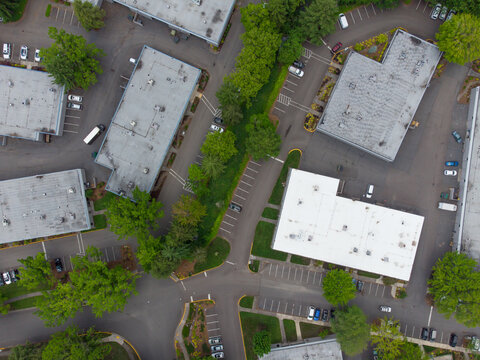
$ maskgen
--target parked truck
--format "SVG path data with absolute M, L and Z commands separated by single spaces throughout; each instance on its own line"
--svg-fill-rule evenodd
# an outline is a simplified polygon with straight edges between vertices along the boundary
M 457 205 L 444 202 L 439 202 L 438 204 L 438 208 L 443 210 L 450 211 L 457 211 Z

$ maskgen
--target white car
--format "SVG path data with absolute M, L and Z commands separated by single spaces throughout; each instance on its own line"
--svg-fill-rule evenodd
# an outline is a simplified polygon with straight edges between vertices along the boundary
M 5 272 L 2 274 L 4 283 L 7 285 L 11 284 L 12 281 L 11 280 L 10 276 L 8 272 Z
M 28 47 L 24 45 L 23 45 L 20 50 L 20 59 L 23 60 L 27 60 L 28 54 Z
M 216 352 L 218 353 L 213 353 L 212 356 L 213 358 L 218 359 L 223 359 L 224 357 L 224 353 L 222 352 Z
M 293 74 L 299 77 L 303 77 L 304 73 L 303 71 L 293 66 L 289 66 L 288 71 Z
M 438 19 L 438 17 L 441 11 L 442 7 L 443 6 L 439 3 L 437 3 L 433 9 L 431 15 L 431 19 L 434 20 Z
M 367 188 L 366 195 L 365 193 L 366 198 L 372 198 L 373 193 L 374 189 L 374 185 L 370 184 L 370 186 L 369 184 Z
M 392 310 L 390 306 L 382 305 L 380 307 L 379 305 L 379 310 L 383 312 L 388 312 L 389 314 Z
M 7 60 L 10 59 L 11 55 L 11 44 L 7 43 L 4 43 L 3 46 L 3 58 Z
M 309 320 L 313 320 L 315 312 L 315 307 L 313 306 L 309 306 L 309 308 L 307 318 Z
M 82 105 L 70 102 L 67 103 L 67 108 L 73 110 L 79 110 L 79 111 L 83 109 Z
M 221 338 L 219 337 L 211 337 L 213 338 L 209 338 L 208 341 L 210 345 L 216 345 L 221 343 Z
M 444 175 L 449 176 L 457 176 L 457 171 L 455 170 L 444 170 Z
M 225 130 L 221 127 L 214 124 L 211 124 L 210 127 L 210 131 L 214 132 L 218 132 L 223 133 L 224 131 Z
M 82 103 L 83 98 L 82 96 L 74 95 L 68 95 L 68 100 L 70 101 L 79 102 L 77 103 Z
M 35 62 L 40 62 L 41 60 L 40 53 L 40 49 L 36 49 L 35 51 L 35 55 L 34 58 Z

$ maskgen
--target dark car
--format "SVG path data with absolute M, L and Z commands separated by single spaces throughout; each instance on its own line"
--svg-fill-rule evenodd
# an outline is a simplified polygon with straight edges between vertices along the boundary
M 62 272 L 63 270 L 63 266 L 62 262 L 60 258 L 56 258 L 55 261 L 55 267 L 57 271 L 58 272 Z
M 320 319 L 321 311 L 318 307 L 317 309 L 316 307 L 313 320 L 318 321 Z
M 340 42 L 338 42 L 332 47 L 331 52 L 334 54 L 340 50 L 342 46 L 342 43 Z
M 364 283 L 363 281 L 359 280 L 358 279 L 356 286 L 358 292 L 362 292 L 363 291 Z
M 228 207 L 232 210 L 239 213 L 242 211 L 242 207 L 232 202 L 233 203 L 230 203 Z
M 459 163 L 457 162 L 459 161 L 446 161 L 445 164 L 446 166 L 450 166 L 457 167 Z
M 450 10 L 446 18 L 446 21 L 450 20 L 453 16 L 454 15 L 456 14 L 456 11 L 452 9 L 453 10 Z
M 301 61 L 297 60 L 296 59 L 293 63 L 294 66 L 301 69 L 305 67 L 305 64 Z
M 214 117 L 213 122 L 220 125 L 223 125 L 224 123 L 223 119 L 219 117 Z
M 452 135 L 457 143 L 461 143 L 462 142 L 462 138 L 458 132 L 454 130 L 452 133 Z
M 423 340 L 427 340 L 429 335 L 429 333 L 428 329 L 424 327 L 423 329 L 422 327 L 421 335 L 421 339 Z
M 0 273 L 0 286 L 6 285 L 5 284 L 3 278 Z
M 328 321 L 328 317 L 329 313 L 327 309 L 323 309 L 322 312 L 322 320 L 323 322 L 327 322 Z
M 455 347 L 457 345 L 458 339 L 457 335 L 453 333 L 450 336 L 449 344 L 451 347 Z
M 330 309 L 330 317 L 331 319 L 335 319 L 335 308 L 331 308 L 333 309 Z
M 106 128 L 105 125 L 101 124 L 98 124 L 97 126 L 102 132 L 105 131 Z

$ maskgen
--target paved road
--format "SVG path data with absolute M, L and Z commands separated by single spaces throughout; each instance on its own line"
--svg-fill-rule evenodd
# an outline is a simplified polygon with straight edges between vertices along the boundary
M 407 136 L 395 163 L 387 164 L 321 135 L 305 133 L 302 125 L 304 114 L 300 109 L 276 104 L 282 111 L 274 112 L 280 119 L 279 131 L 283 140 L 280 159 L 285 159 L 288 151 L 295 146 L 305 151 L 300 168 L 333 176 L 338 162 L 345 163 L 343 176 L 349 177 L 345 192 L 350 196 L 360 196 L 367 182 L 376 182 L 375 200 L 386 201 L 389 206 L 411 209 L 427 217 L 406 300 L 389 299 L 387 290 L 368 284 L 365 293 L 353 301 L 365 310 L 370 319 L 378 317 L 377 305 L 392 305 L 393 315 L 402 322 L 402 331 L 415 336 L 428 321 L 431 309 L 424 302 L 425 280 L 435 259 L 448 250 L 453 220 L 449 213 L 440 213 L 432 207 L 440 190 L 451 185 L 441 174 L 443 159 L 460 159 L 458 148 L 448 134 L 452 127 L 464 131 L 465 108 L 456 104 L 454 99 L 465 69 L 450 65 L 440 80 L 434 81 L 416 114 L 422 126 Z M 232 250 L 226 264 L 220 268 L 178 283 L 167 280 L 157 280 L 145 274 L 138 282 L 139 295 L 131 299 L 124 312 L 105 315 L 103 319 L 95 319 L 87 308 L 72 321 L 84 327 L 94 324 L 101 330 L 115 331 L 133 342 L 143 359 L 174 358 L 172 339 L 184 302 L 211 296 L 216 300 L 215 313 L 225 344 L 225 352 L 228 359 L 242 359 L 243 350 L 237 314 L 237 299 L 244 294 L 256 295 L 272 308 L 295 305 L 297 309 L 308 304 L 325 305 L 318 285 L 312 286 L 310 281 L 275 276 L 265 268 L 258 274 L 251 274 L 246 268 L 255 227 L 282 166 L 279 161 L 270 160 L 249 165 L 236 192 L 235 200 L 245 208 L 240 215 L 228 211 L 220 233 L 231 242 Z M 78 121 L 78 133 L 68 133 L 48 144 L 9 140 L 7 148 L 0 148 L 0 162 L 1 178 L 10 178 L 77 167 L 86 168 L 88 177 L 106 178 L 108 172 L 91 161 L 89 153 L 99 148 L 100 141 L 89 147 L 82 144 L 82 136 L 97 123 L 110 121 L 122 92 L 120 75 L 129 75 L 131 70 L 128 58 L 137 56 L 145 43 L 191 64 L 207 69 L 212 76 L 204 96 L 216 107 L 214 94 L 221 82 L 222 76 L 232 69 L 235 56 L 241 46 L 238 37 L 242 30 L 238 11 L 234 14 L 232 30 L 220 55 L 212 54 L 205 43 L 193 37 L 176 45 L 169 39 L 167 27 L 149 20 L 143 29 L 127 21 L 128 9 L 117 5 L 103 4 L 108 14 L 105 29 L 87 34 L 62 10 L 56 19 L 42 16 L 48 0 L 29 2 L 24 21 L 2 27 L 2 41 L 11 41 L 19 47 L 27 37 L 31 47 L 49 45 L 46 35 L 46 27 L 61 24 L 66 30 L 83 34 L 109 54 L 101 60 L 105 71 L 99 78 L 99 82 L 85 94 L 85 108 Z M 423 3 L 413 2 L 394 10 L 382 12 L 367 7 L 347 15 L 351 27 L 325 38 L 330 45 L 340 40 L 347 46 L 397 25 L 423 37 L 432 37 L 440 22 L 430 21 L 423 11 Z M 289 75 L 284 94 L 303 106 L 308 106 L 322 79 L 327 67 L 320 59 L 329 57 L 328 48 L 307 44 L 307 48 L 317 55 L 308 59 L 308 76 L 301 80 Z M 38 318 L 28 310 L 2 317 L 2 347 L 22 342 L 42 340 L 57 329 L 46 329 Z M 189 164 L 196 161 L 199 147 L 213 115 L 203 101 L 199 106 L 173 169 L 184 178 Z M 65 257 L 81 251 L 82 242 L 75 236 L 45 243 L 48 257 Z M 24 247 L 0 251 L 0 263 L 6 268 L 16 266 L 15 259 L 31 255 L 43 249 L 42 245 L 33 244 Z M 83 234 L 83 245 L 91 244 L 106 249 L 119 244 L 108 230 Z M 159 198 L 168 207 L 184 189 L 174 177 L 168 177 Z M 430 324 L 446 334 L 452 329 L 463 335 L 470 331 L 452 321 L 448 321 L 433 311 Z

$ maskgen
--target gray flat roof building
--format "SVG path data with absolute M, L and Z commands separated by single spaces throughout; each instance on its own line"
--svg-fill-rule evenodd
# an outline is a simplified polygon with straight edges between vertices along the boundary
M 55 135 L 62 135 L 65 110 L 64 87 L 52 83 L 52 79 L 47 72 L 26 69 L 17 67 L 0 65 L 0 135 L 39 141 L 41 133 L 49 133 Z
M 2 219 L 2 225 L 0 229 L 0 243 L 6 243 L 87 230 L 92 227 L 92 220 L 88 210 L 84 187 L 85 175 L 83 169 L 75 169 L 60 172 L 0 181 L 0 212 Z
M 212 44 L 219 45 L 227 24 L 234 8 L 235 0 L 199 0 L 195 1 L 191 0 L 108 0 L 128 7 L 133 11 L 145 16 L 165 23 L 170 27 L 190 34 L 203 39 Z
M 367 152 L 384 160 L 393 162 L 419 105 L 442 54 L 436 46 L 404 31 L 397 30 L 384 56 L 382 63 L 376 61 L 352 51 L 349 55 L 335 85 L 328 103 L 317 127 L 317 131 L 322 132 Z
M 133 189 L 137 186 L 143 191 L 151 191 L 157 176 L 164 161 L 197 84 L 201 71 L 194 67 L 150 47 L 144 46 L 115 113 L 112 121 L 95 161 L 100 164 L 113 170 L 106 187 L 108 191 L 125 196 L 131 197 Z
M 279 347 L 272 346 L 271 352 L 263 356 L 259 359 L 264 360 L 299 360 L 303 359 L 322 360 L 342 360 L 343 358 L 339 343 L 334 339 L 328 339 L 316 341 L 306 341 L 303 343 Z

